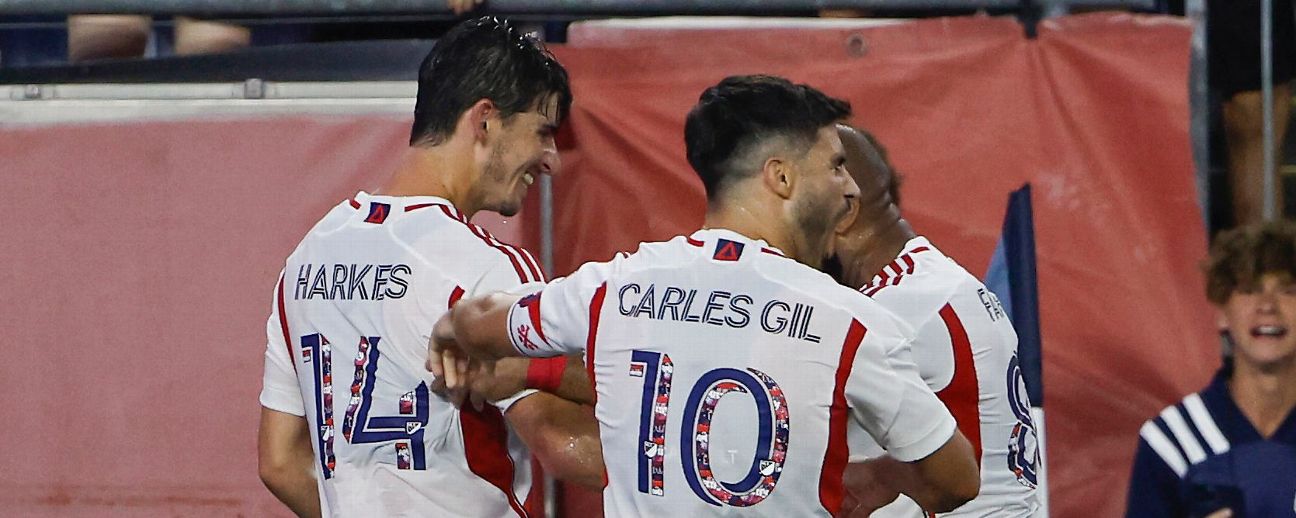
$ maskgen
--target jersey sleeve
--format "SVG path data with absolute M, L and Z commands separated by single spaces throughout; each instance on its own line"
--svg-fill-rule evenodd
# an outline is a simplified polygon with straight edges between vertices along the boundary
M 852 408 L 855 420 L 895 459 L 907 462 L 917 461 L 933 453 L 948 441 L 956 429 L 956 422 L 948 410 L 922 380 L 911 357 L 911 339 L 901 333 L 898 328 L 878 324 L 867 331 L 857 351 L 846 387 L 846 397 Z
M 477 296 L 499 291 L 514 292 L 520 287 L 529 283 L 544 282 L 543 274 L 526 266 L 517 267 L 515 261 L 517 256 L 511 255 L 512 251 L 529 258 L 530 254 L 519 248 L 509 247 L 509 250 L 492 258 L 493 262 L 466 292 L 467 297 Z
M 587 263 L 570 276 L 557 279 L 522 297 L 511 309 L 508 320 L 510 338 L 513 346 L 522 356 L 545 357 L 582 353 L 607 289 L 606 282 L 616 267 L 619 257 L 608 263 Z
M 285 341 L 285 332 L 280 316 L 278 302 L 281 296 L 282 283 L 277 286 L 271 306 L 271 312 L 266 325 L 267 344 L 264 359 L 263 387 L 259 399 L 262 406 L 269 409 L 300 416 L 305 416 L 304 404 L 295 371 L 289 346 Z
M 544 277 L 534 259 L 525 249 L 509 247 L 509 250 L 501 250 L 505 254 L 497 258 L 496 264 L 490 266 L 467 292 L 468 296 L 478 296 L 500 291 L 525 295 L 540 290 L 544 285 Z M 512 395 L 492 403 L 503 413 L 508 411 L 513 405 L 538 391 L 534 389 L 524 389 Z M 520 259 L 520 263 L 513 262 Z
M 1145 437 L 1140 437 L 1132 468 L 1125 517 L 1130 518 L 1151 518 L 1187 516 L 1187 511 L 1184 504 L 1180 499 L 1178 489 L 1180 478 L 1153 448 Z

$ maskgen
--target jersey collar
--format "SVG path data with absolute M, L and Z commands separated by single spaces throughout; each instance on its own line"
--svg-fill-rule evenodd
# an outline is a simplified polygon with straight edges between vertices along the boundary
M 746 244 L 752 244 L 763 252 L 787 257 L 782 251 L 769 245 L 766 241 L 759 239 L 753 239 L 734 231 L 721 228 L 705 228 L 696 231 L 689 236 L 690 241 L 699 242 L 703 243 L 704 245 L 713 243 L 720 239 L 725 239 Z
M 1237 405 L 1228 389 L 1228 381 L 1232 375 L 1232 368 L 1227 364 L 1219 369 L 1210 383 L 1200 394 L 1203 402 L 1213 416 L 1217 417 L 1217 423 L 1232 444 L 1263 440 L 1258 431 Z M 1296 445 L 1296 410 L 1292 410 L 1269 440 Z
M 463 215 L 449 200 L 435 196 L 392 196 L 371 194 L 360 190 L 350 201 L 352 207 L 359 209 L 371 202 L 385 203 L 402 212 L 407 212 L 426 207 L 434 206 L 440 206 L 448 210 L 448 214 L 453 218 L 466 221 Z

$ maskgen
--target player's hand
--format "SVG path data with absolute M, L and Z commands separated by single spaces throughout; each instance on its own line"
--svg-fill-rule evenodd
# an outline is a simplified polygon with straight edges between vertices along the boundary
M 447 7 L 456 15 L 460 15 L 472 10 L 478 5 L 482 4 L 485 0 L 447 0 Z
M 525 388 L 527 371 L 530 360 L 525 358 L 510 358 L 492 362 L 482 362 L 480 367 L 472 371 L 468 386 L 469 393 L 475 404 L 479 402 L 494 402 L 514 395 Z
M 450 312 L 446 312 L 434 325 L 431 337 L 429 341 L 426 368 L 434 374 L 439 382 L 443 382 L 444 390 L 452 392 L 463 389 L 466 385 L 469 369 L 476 366 L 469 361 L 469 357 L 456 341 Z
M 862 518 L 870 516 L 872 512 L 889 504 L 899 497 L 900 493 L 886 483 L 885 475 L 880 471 L 875 463 L 865 462 L 861 463 L 850 463 L 844 472 L 843 483 L 847 494 L 843 504 L 841 516 L 855 518 Z

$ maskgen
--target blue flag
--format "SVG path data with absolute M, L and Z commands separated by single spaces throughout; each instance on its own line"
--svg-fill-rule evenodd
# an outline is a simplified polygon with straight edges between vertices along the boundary
M 996 247 L 985 277 L 985 284 L 1000 300 L 1007 312 L 1018 337 L 1018 355 L 1025 384 L 1032 404 L 1037 407 L 1043 407 L 1041 348 L 1035 246 L 1030 184 L 1026 185 L 1010 194 L 1000 239 Z

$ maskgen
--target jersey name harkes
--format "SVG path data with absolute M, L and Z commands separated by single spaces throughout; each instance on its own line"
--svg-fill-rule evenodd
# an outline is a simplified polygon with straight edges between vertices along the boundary
M 293 300 L 373 300 L 396 299 L 405 296 L 408 290 L 408 278 L 412 273 L 411 266 L 404 264 L 305 264 L 298 267 Z
M 820 343 L 820 337 L 810 332 L 815 306 L 773 299 L 759 304 L 751 295 L 717 290 L 708 292 L 671 286 L 658 287 L 654 283 L 646 286 L 631 282 L 618 289 L 618 309 L 621 315 L 628 317 L 708 324 L 736 328 L 746 328 L 755 321 L 764 332 L 815 343 Z

